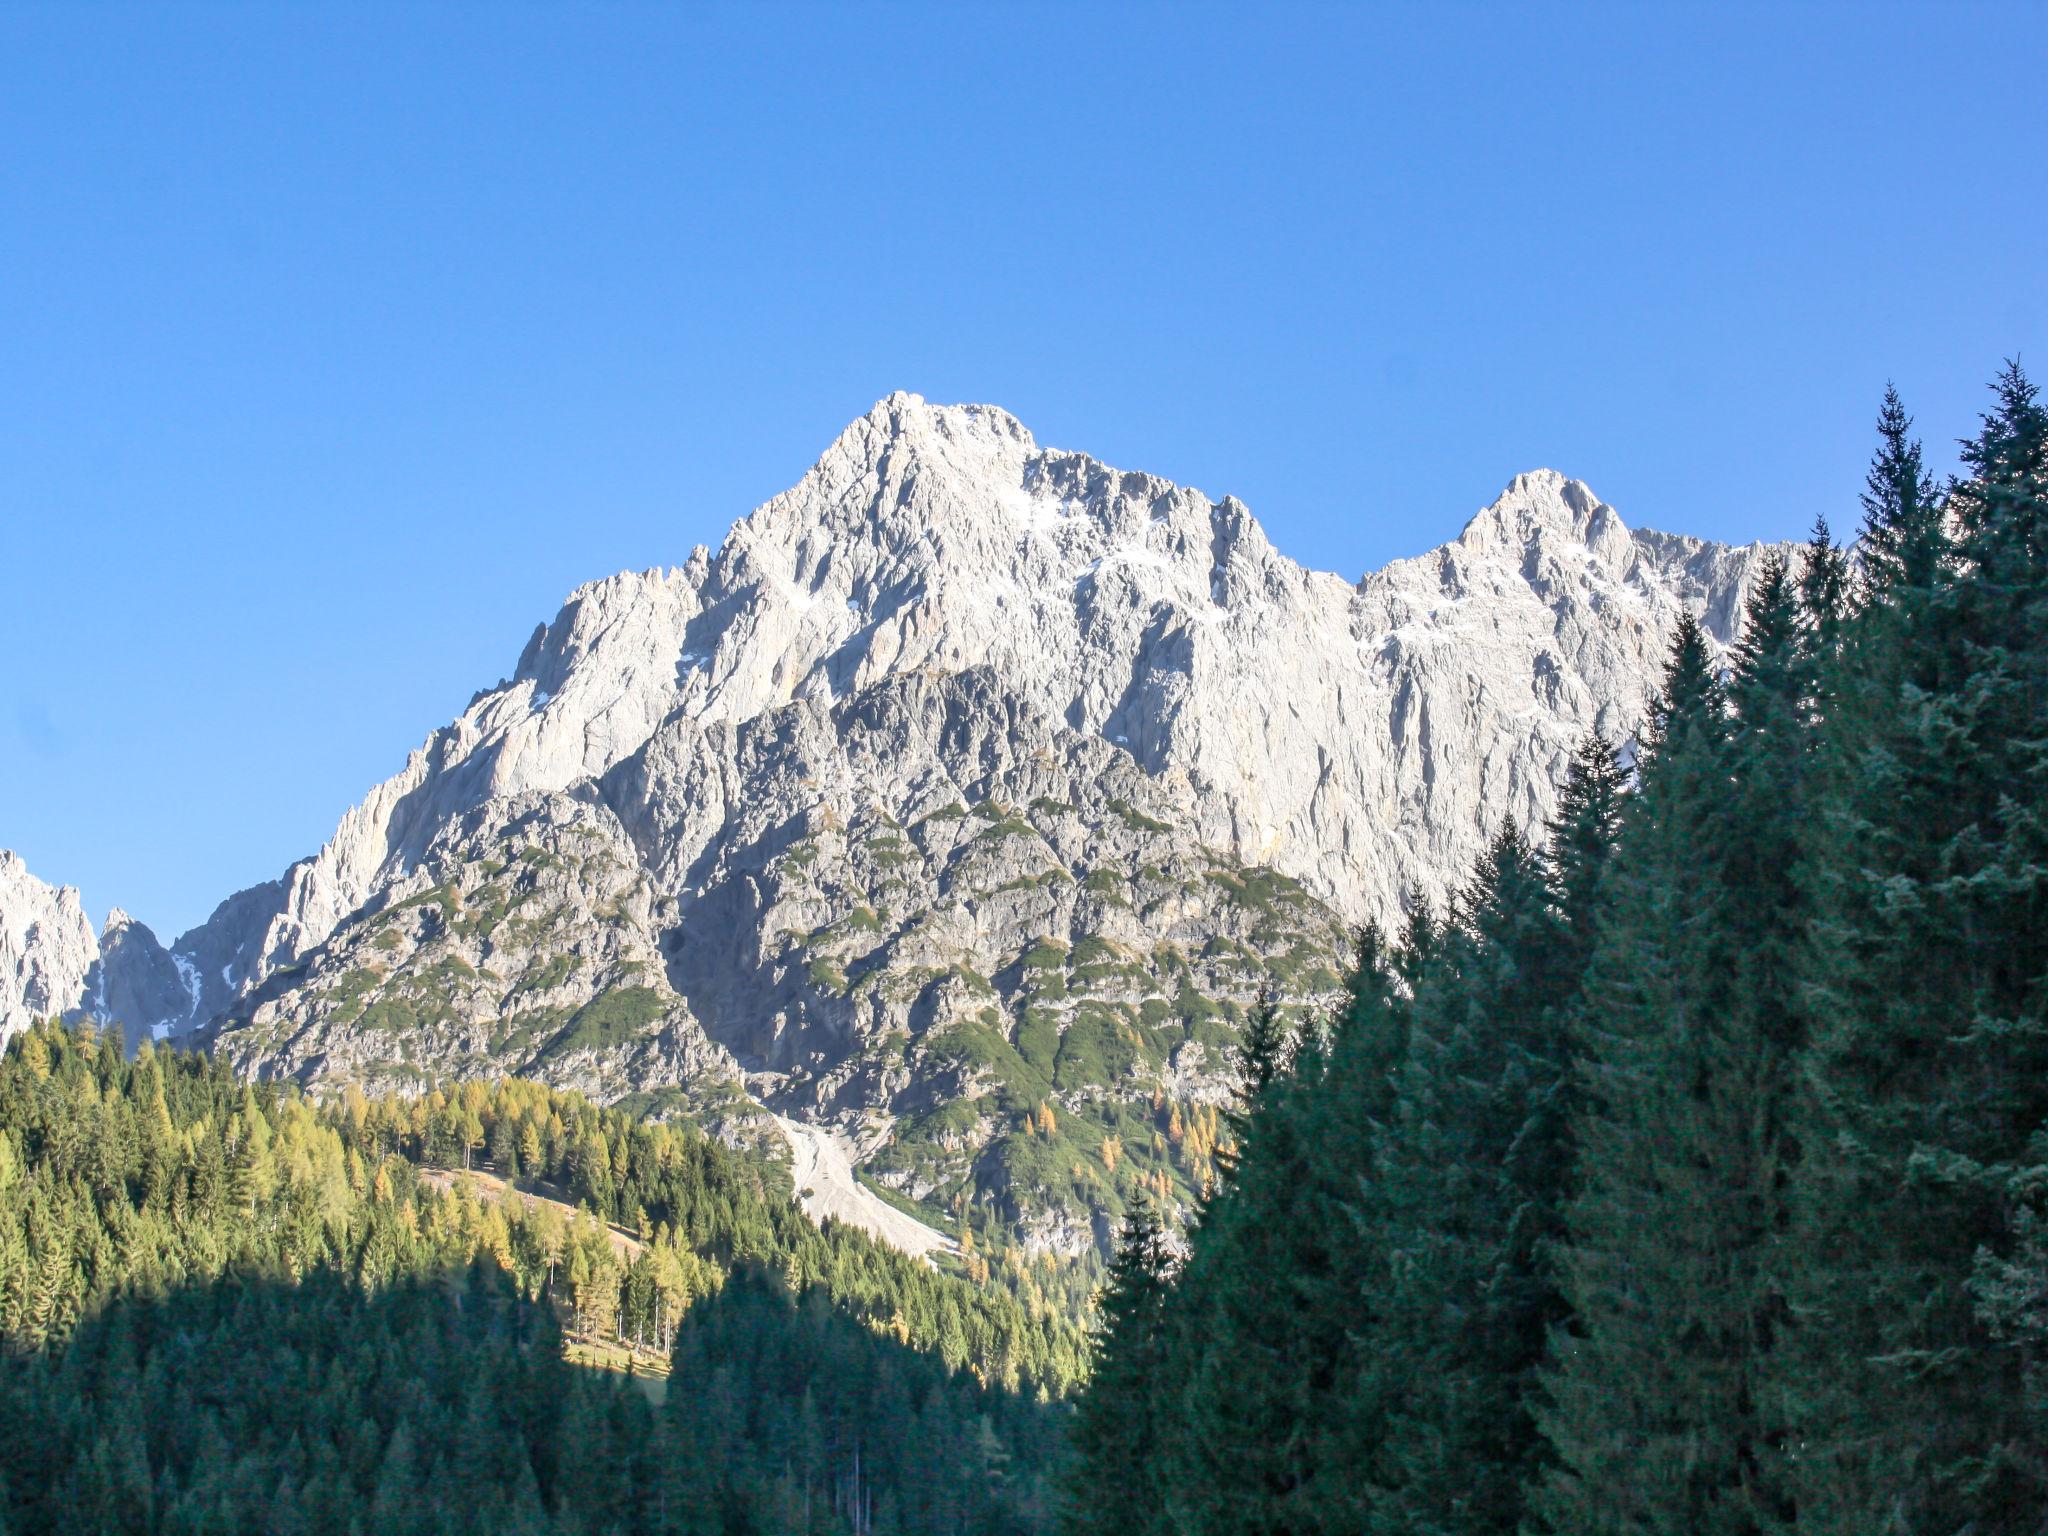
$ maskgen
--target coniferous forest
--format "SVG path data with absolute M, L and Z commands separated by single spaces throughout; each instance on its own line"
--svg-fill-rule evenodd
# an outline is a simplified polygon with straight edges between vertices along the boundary
M 1733 652 L 1718 658 L 1693 624 L 1678 634 L 1653 719 L 1627 750 L 1586 742 L 1541 846 L 1504 834 L 1448 913 L 1414 906 L 1403 934 L 1365 934 L 1342 1017 L 1294 1042 L 1255 1030 L 1234 1157 L 1182 1247 L 1150 1217 L 1130 1223 L 1110 1275 L 1096 1372 L 1075 1419 L 1069 1530 L 1080 1533 L 1309 1533 L 1457 1536 L 2019 1536 L 2048 1529 L 2048 469 L 2048 414 L 2018 366 L 2008 366 L 1956 480 L 1936 485 L 1896 394 L 1885 399 L 1859 540 L 1837 549 L 1826 530 L 1755 583 Z
M 1838 548 L 1823 521 L 1803 552 L 1767 563 L 1727 656 L 1683 624 L 1650 722 L 1626 745 L 1586 741 L 1543 839 L 1503 833 L 1448 912 L 1413 903 L 1402 933 L 1364 932 L 1341 1010 L 1298 1032 L 1275 1005 L 1254 1017 L 1216 1181 L 1184 1234 L 1146 1210 L 1127 1225 L 1100 1300 L 1092 1360 L 1079 1325 L 1030 1288 L 930 1268 L 839 1227 L 814 1228 L 760 1167 L 689 1127 L 648 1123 L 527 1082 L 474 1083 L 410 1099 L 313 1101 L 206 1060 L 49 1025 L 17 1038 L 0 1065 L 0 1526 L 18 1532 L 1104 1533 L 1369 1533 L 1373 1536 L 2038 1536 L 2048 1518 L 2048 416 L 2013 365 L 1953 481 L 1935 483 L 1897 396 L 1886 397 L 1857 540 Z M 575 1363 L 576 1348 L 627 1360 L 625 1373 Z
M 1064 1393 L 1084 1364 L 1077 1327 L 1002 1290 L 943 1274 L 842 1227 L 815 1228 L 758 1167 L 689 1128 L 641 1123 L 532 1083 L 467 1084 L 451 1096 L 312 1105 L 294 1092 L 241 1082 L 205 1057 L 147 1050 L 127 1061 L 113 1038 L 46 1026 L 13 1041 L 0 1073 L 0 1529 L 13 1532 L 1024 1532 L 1049 1528 Z M 564 1338 L 670 1358 L 667 1375 L 637 1378 L 568 1362 Z M 499 1174 L 562 1199 L 489 1198 L 445 1172 L 490 1155 Z

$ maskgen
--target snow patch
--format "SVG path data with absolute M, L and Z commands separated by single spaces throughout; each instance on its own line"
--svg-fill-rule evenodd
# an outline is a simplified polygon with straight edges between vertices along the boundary
M 1077 582 L 1097 575 L 1105 569 L 1120 566 L 1165 570 L 1171 568 L 1172 562 L 1165 553 L 1140 546 L 1128 546 L 1110 551 L 1087 564 L 1078 575 Z
M 1003 486 L 996 489 L 995 498 L 1000 506 L 1030 531 L 1048 534 L 1060 527 L 1070 515 L 1070 503 L 1049 501 L 1031 494 L 1020 487 Z
M 188 1019 L 196 1020 L 201 1005 L 202 987 L 200 976 L 194 963 L 182 954 L 173 953 L 170 958 L 188 992 L 191 1002 Z

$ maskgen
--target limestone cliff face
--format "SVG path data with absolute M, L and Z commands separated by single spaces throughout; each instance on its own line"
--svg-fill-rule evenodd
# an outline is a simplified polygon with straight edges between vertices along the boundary
M 1286 560 L 1242 505 L 1040 445 L 1006 412 L 895 395 L 851 426 L 802 481 L 676 569 L 615 576 L 580 589 L 527 646 L 510 680 L 484 692 L 343 819 L 330 843 L 270 884 L 237 895 L 166 953 L 131 934 L 98 1002 L 86 998 L 76 933 L 38 962 L 47 995 L 83 1008 L 123 994 L 176 1035 L 194 1029 L 251 1071 L 388 1082 L 525 1070 L 659 1110 L 760 1104 L 846 1132 L 869 1175 L 930 1206 L 998 1199 L 1037 1242 L 1076 1249 L 1140 1180 L 1188 1191 L 1202 1178 L 1235 1022 L 1262 987 L 1306 1007 L 1335 987 L 1351 922 L 1397 919 L 1406 891 L 1444 899 L 1504 823 L 1540 826 L 1571 748 L 1589 729 L 1624 738 L 1641 722 L 1679 613 L 1689 608 L 1727 643 L 1761 552 L 1630 529 L 1584 485 L 1545 470 L 1520 477 L 1450 545 L 1351 582 Z M 26 982 L 0 999 L 16 1018 Z
M 0 1043 L 31 1021 L 56 1015 L 76 1006 L 84 995 L 85 979 L 98 957 L 98 944 L 74 887 L 51 887 L 33 876 L 17 854 L 0 849 Z

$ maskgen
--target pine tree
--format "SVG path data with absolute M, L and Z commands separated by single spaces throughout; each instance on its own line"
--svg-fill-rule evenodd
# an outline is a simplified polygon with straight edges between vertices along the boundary
M 1879 447 L 1867 476 L 1861 502 L 1865 518 L 1859 550 L 1863 580 L 1862 603 L 1883 602 L 1909 592 L 1930 593 L 1952 573 L 1952 551 L 1944 520 L 1944 508 L 1931 475 L 1925 469 L 1921 444 L 1911 434 L 1913 424 L 1895 388 L 1888 385 L 1878 418 Z
M 1287 1068 L 1293 1035 L 1280 1015 L 1277 1000 L 1269 989 L 1262 993 L 1247 1022 L 1243 1043 L 1245 1083 L 1241 1116 L 1246 1118 L 1265 1091 Z
M 1244 1218 L 1253 1225 L 1288 1218 L 1316 1248 L 1311 1274 L 1278 1287 L 1251 1273 L 1245 1277 L 1275 1309 L 1284 1309 L 1293 1357 L 1285 1366 L 1304 1387 L 1291 1409 L 1290 1433 L 1300 1441 L 1295 1455 L 1302 1474 L 1287 1512 L 1298 1528 L 1326 1531 L 1359 1530 L 1384 1428 L 1386 1379 L 1368 1369 L 1387 1267 L 1378 1245 L 1378 1168 L 1393 1121 L 1409 1045 L 1410 985 L 1399 971 L 1400 955 L 1370 923 L 1358 935 L 1355 958 L 1320 1075 L 1283 1100 L 1280 1110 L 1291 1118 L 1290 1139 L 1302 1149 L 1302 1163 L 1291 1183 L 1283 1165 L 1276 1180 L 1285 1199 L 1263 1198 Z M 1434 934 L 1426 914 L 1411 926 L 1411 933 Z M 1405 951 L 1416 956 L 1429 940 L 1419 940 Z
M 1596 947 L 1605 907 L 1604 879 L 1620 830 L 1627 785 L 1612 745 L 1597 733 L 1589 736 L 1575 751 L 1550 826 L 1544 867 L 1561 923 L 1561 938 L 1571 951 L 1565 962 L 1575 979 L 1581 979 Z
M 1823 514 L 1817 518 L 1803 555 L 1799 575 L 1800 602 L 1820 654 L 1829 653 L 1849 609 L 1854 577 L 1848 557 L 1834 541 L 1828 521 Z
M 1333 1261 L 1333 1231 L 1320 1217 L 1330 1206 L 1327 1163 L 1304 1118 L 1309 1084 L 1287 1067 L 1288 1037 L 1268 998 L 1247 1035 L 1242 1075 L 1246 1088 L 1230 1121 L 1238 1146 L 1189 1238 L 1189 1256 L 1172 1293 L 1173 1317 L 1164 1382 L 1178 1432 L 1167 1440 L 1166 1503 L 1177 1531 L 1289 1531 L 1311 1529 L 1320 1457 L 1314 1434 L 1347 1350 L 1317 1302 L 1326 1293 Z
M 1400 1070 L 1408 1053 L 1410 983 L 1401 972 L 1401 952 L 1392 947 L 1377 924 L 1368 922 L 1357 933 L 1353 964 L 1345 982 L 1344 999 L 1332 1031 L 1322 1079 L 1310 1102 L 1309 1134 L 1329 1162 L 1329 1184 L 1337 1191 L 1339 1203 L 1324 1214 L 1324 1220 L 1347 1225 L 1358 1181 L 1366 1176 L 1396 1104 Z

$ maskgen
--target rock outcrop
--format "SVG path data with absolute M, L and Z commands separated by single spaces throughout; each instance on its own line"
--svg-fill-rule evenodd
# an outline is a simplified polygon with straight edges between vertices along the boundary
M 75 887 L 52 887 L 34 877 L 17 854 L 0 849 L 0 1044 L 31 1022 L 74 1010 L 84 1000 L 86 978 L 98 959 L 99 946 Z

